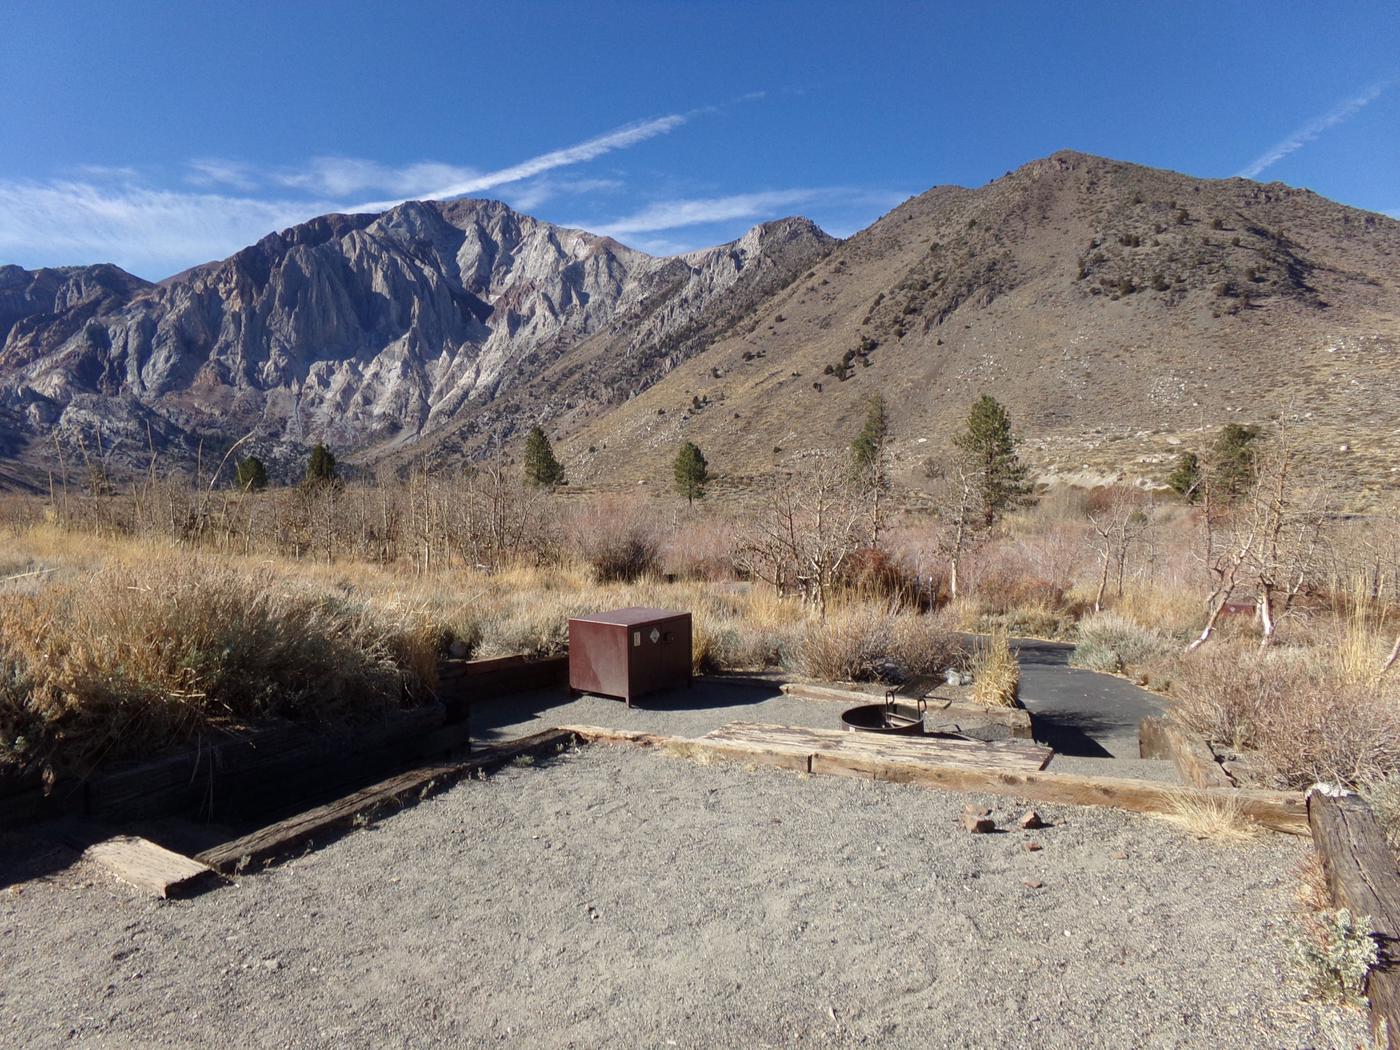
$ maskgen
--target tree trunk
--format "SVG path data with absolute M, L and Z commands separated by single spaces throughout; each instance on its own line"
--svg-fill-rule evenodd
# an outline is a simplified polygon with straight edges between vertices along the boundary
M 1094 603 L 1094 610 L 1096 613 L 1102 611 L 1102 604 L 1108 581 L 1109 575 L 1109 557 L 1105 554 L 1103 561 Z
M 1395 643 L 1386 659 L 1382 665 L 1380 670 L 1380 674 L 1385 675 L 1400 659 L 1400 635 L 1397 636 Z
M 1208 620 L 1201 633 L 1187 648 L 1188 653 L 1194 651 L 1210 639 L 1216 627 L 1218 620 L 1223 613 L 1224 608 L 1228 600 L 1229 594 L 1227 593 L 1220 598 L 1209 614 Z
M 1265 649 L 1273 643 L 1276 630 L 1276 624 L 1273 613 L 1271 594 L 1268 588 L 1262 588 L 1257 599 L 1257 605 L 1261 624 L 1262 632 L 1260 647 Z

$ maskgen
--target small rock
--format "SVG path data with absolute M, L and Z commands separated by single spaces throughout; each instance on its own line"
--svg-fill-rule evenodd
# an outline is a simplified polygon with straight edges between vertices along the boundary
M 1111 855 L 1113 859 L 1120 860 L 1124 860 L 1128 859 L 1128 854 L 1121 851 L 1117 851 Z
M 1045 828 L 1046 824 L 1036 810 L 1032 809 L 1026 812 L 1020 819 L 1019 823 L 1022 828 L 1028 830 Z
M 969 833 L 980 834 L 988 833 L 995 830 L 995 823 L 992 818 L 990 809 L 969 806 L 964 809 L 962 817 L 963 826 Z
M 270 958 L 262 961 L 263 967 L 272 971 L 279 970 L 281 966 L 280 960 L 276 958 Z
M 1023 849 L 1028 852 L 1033 852 L 1040 851 L 1043 847 L 1039 842 L 1033 841 L 1029 841 L 1022 844 Z
M 460 639 L 454 639 L 449 648 L 449 653 L 451 657 L 458 659 L 465 659 L 469 654 L 470 650 L 466 643 Z
M 1022 880 L 1024 886 L 1030 889 L 1039 889 L 1043 887 L 1043 883 L 1041 881 L 1029 879 Z

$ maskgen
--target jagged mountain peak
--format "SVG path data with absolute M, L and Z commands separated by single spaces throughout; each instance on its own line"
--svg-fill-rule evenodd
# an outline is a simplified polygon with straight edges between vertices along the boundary
M 748 302 L 756 289 L 789 279 L 831 240 L 802 219 L 763 224 L 738 241 L 686 259 L 653 257 L 606 237 L 541 221 L 493 200 L 464 198 L 447 201 L 409 201 L 381 213 L 327 214 L 268 235 L 224 260 L 200 265 L 156 285 L 120 280 L 98 267 L 38 278 L 0 271 L 0 407 L 38 436 L 55 432 L 75 438 L 97 423 L 135 462 L 145 455 L 143 433 L 229 438 L 259 434 L 271 458 L 315 440 L 329 440 L 347 457 L 411 443 L 529 381 L 572 348 L 603 333 L 644 333 L 649 345 L 705 330 L 694 322 L 719 302 Z M 651 381 L 684 353 L 673 346 L 658 352 L 626 339 L 635 359 L 621 362 L 627 387 Z M 79 296 L 75 289 L 100 286 L 103 294 Z

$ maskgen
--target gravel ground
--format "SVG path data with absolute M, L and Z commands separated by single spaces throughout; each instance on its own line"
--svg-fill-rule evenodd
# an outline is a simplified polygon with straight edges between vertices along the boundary
M 152 902 L 25 836 L 1 838 L 0 945 L 0 1013 L 6 1045 L 341 1047 L 524 1045 L 538 1047 L 744 1047 L 812 1045 L 904 1047 L 1284 1047 L 1358 1045 L 1362 1018 L 1297 1007 L 1285 976 L 1284 939 L 1302 841 L 1274 835 L 1232 848 L 1194 841 L 1161 822 L 1108 810 L 1042 807 L 1054 828 L 970 837 L 956 826 L 968 796 L 913 787 L 690 762 L 628 747 L 593 746 L 545 763 L 510 767 L 485 782 L 471 781 L 293 861 L 186 901 Z M 1007 824 L 1020 807 L 991 797 L 983 801 Z M 48 866 L 51 873 L 24 883 L 14 879 Z

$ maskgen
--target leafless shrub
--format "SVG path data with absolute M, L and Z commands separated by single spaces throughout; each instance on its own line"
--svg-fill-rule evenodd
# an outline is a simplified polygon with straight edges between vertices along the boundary
M 957 634 L 951 630 L 946 620 L 935 614 L 901 613 L 886 606 L 864 604 L 847 607 L 832 613 L 826 621 L 809 624 L 798 651 L 798 669 L 807 676 L 826 681 L 901 681 L 915 675 L 932 674 L 965 662 L 965 651 Z
M 1302 788 L 1319 781 L 1358 785 L 1400 771 L 1400 696 L 1384 683 L 1364 684 L 1346 681 L 1328 661 L 1309 651 L 1281 648 L 1252 652 L 1247 646 L 1222 646 L 1215 650 L 1200 651 L 1181 661 L 1173 684 L 1174 716 L 1211 739 L 1252 755 L 1282 785 Z
M 832 454 L 816 454 L 796 472 L 775 478 L 763 509 L 754 516 L 735 548 L 735 563 L 744 573 L 768 583 L 781 595 L 796 591 L 824 620 L 844 566 L 852 553 L 868 545 L 867 518 L 859 487 L 843 457 Z

